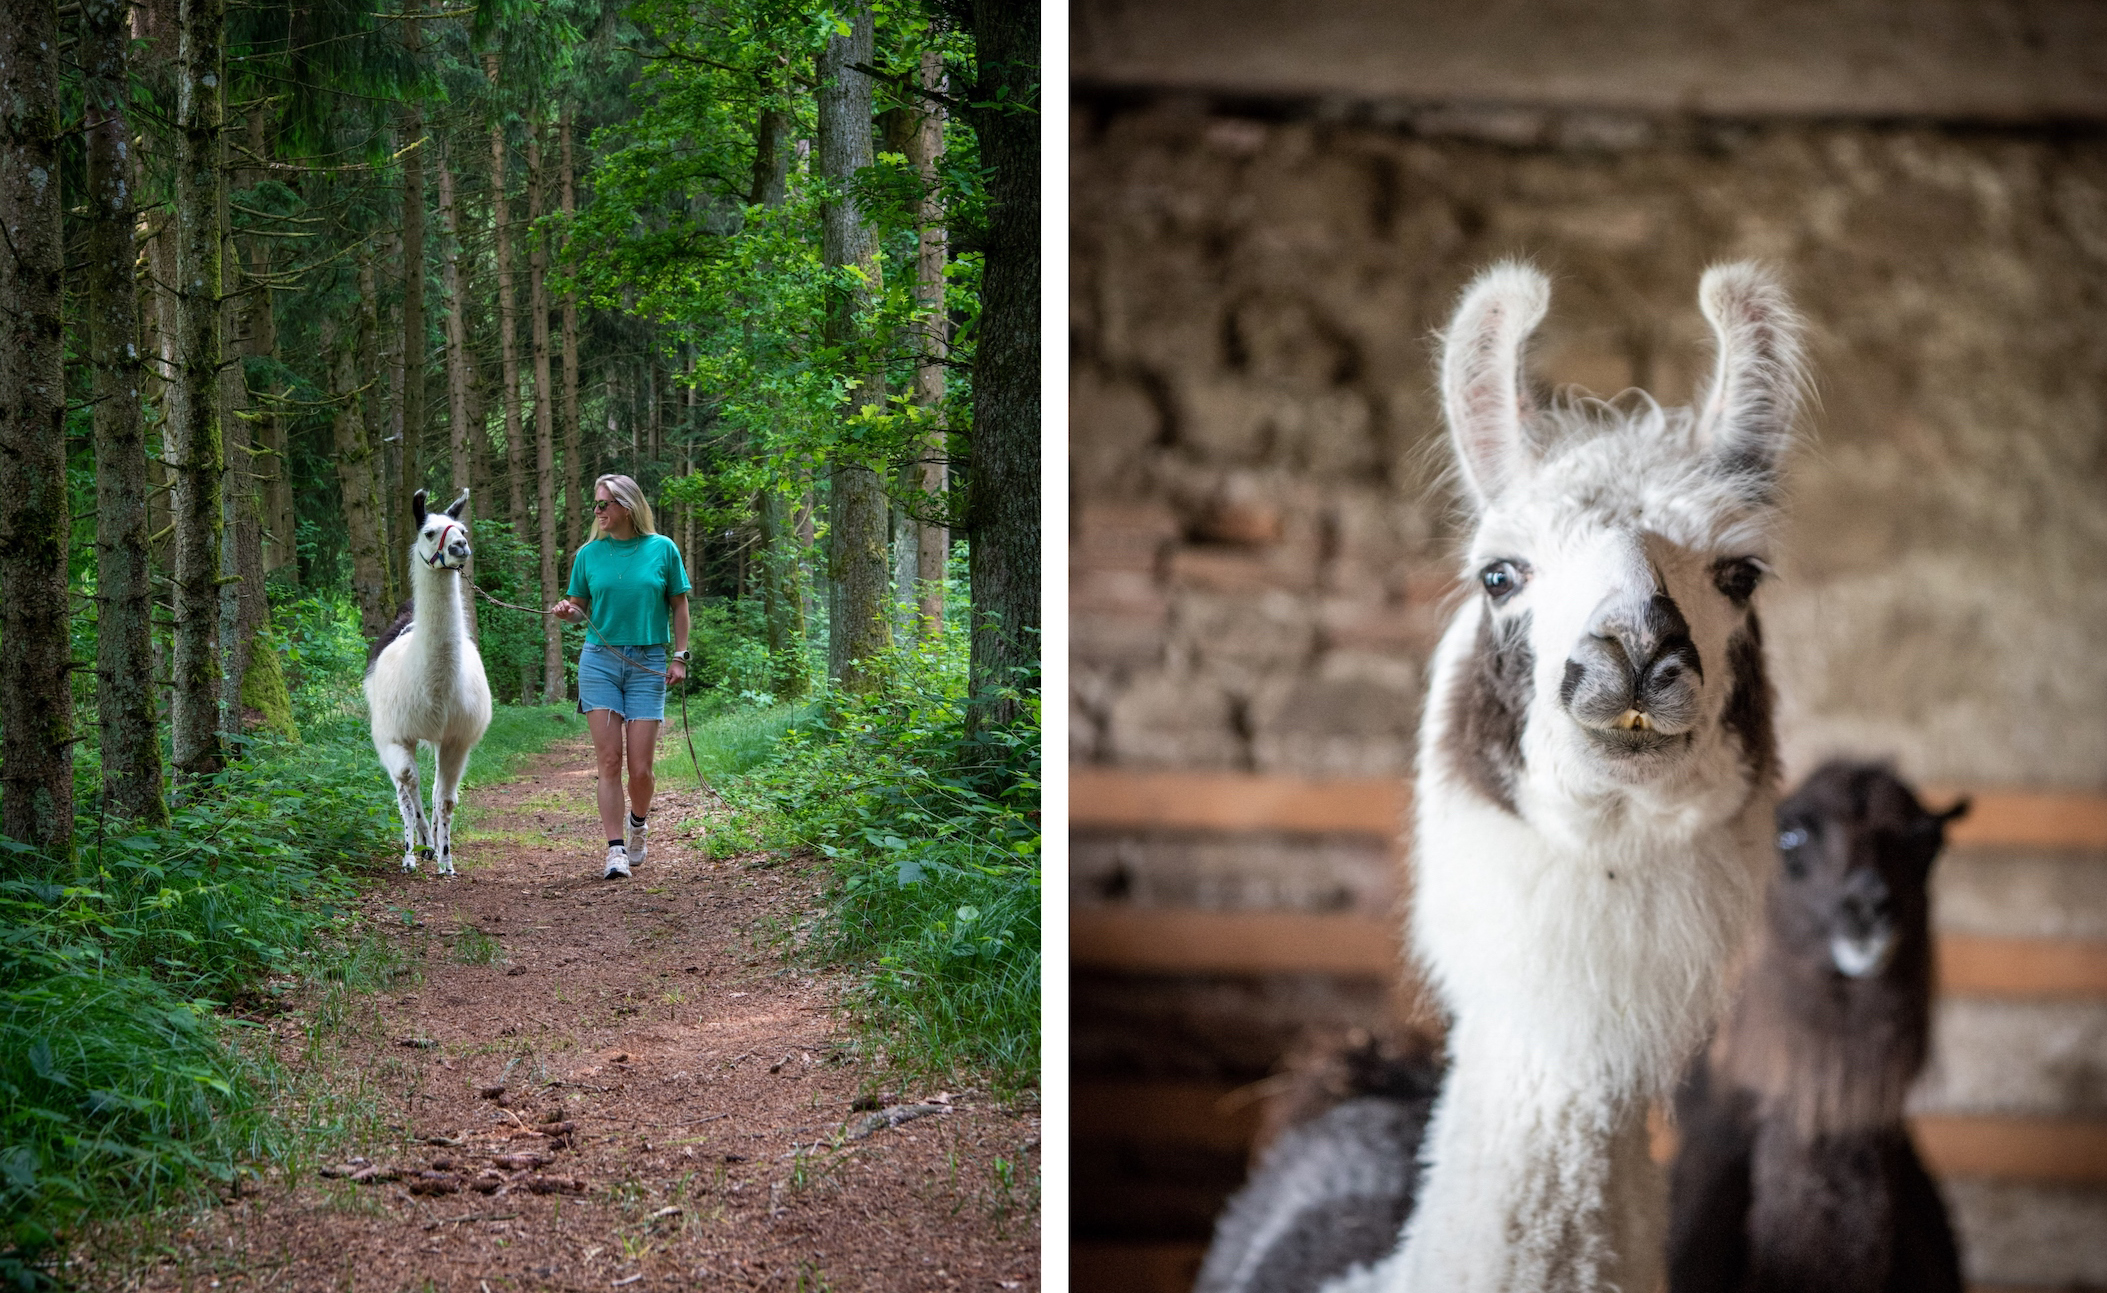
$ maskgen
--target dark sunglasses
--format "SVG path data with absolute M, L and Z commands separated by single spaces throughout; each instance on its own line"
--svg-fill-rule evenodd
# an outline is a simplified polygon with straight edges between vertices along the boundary
M 599 500 L 595 499 L 593 503 L 593 511 L 597 513 L 605 511 L 608 507 L 617 507 L 622 506 L 619 502 L 612 500 Z

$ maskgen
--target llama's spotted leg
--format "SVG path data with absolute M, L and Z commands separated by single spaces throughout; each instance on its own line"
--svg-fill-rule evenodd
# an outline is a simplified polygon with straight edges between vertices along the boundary
M 399 811 L 403 819 L 405 840 L 403 870 L 416 871 L 420 851 L 427 857 L 431 855 L 431 828 L 424 815 L 419 789 L 419 778 L 414 746 L 390 745 L 380 749 L 380 757 L 396 788 Z
M 451 846 L 451 832 L 459 795 L 459 786 L 470 751 L 468 744 L 445 743 L 438 747 L 434 777 L 432 814 L 439 874 L 454 875 L 454 864 Z

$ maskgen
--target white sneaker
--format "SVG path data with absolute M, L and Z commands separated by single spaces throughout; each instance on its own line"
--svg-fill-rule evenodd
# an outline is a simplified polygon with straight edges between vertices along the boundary
M 631 874 L 628 856 L 624 847 L 620 845 L 612 845 L 608 848 L 603 879 L 628 878 Z
M 646 860 L 648 824 L 641 826 L 633 824 L 625 816 L 626 849 L 630 865 L 640 865 Z

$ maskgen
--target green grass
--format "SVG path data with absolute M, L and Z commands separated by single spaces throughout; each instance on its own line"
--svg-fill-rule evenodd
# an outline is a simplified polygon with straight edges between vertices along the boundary
M 813 712 L 783 728 L 775 752 L 745 776 L 726 779 L 720 788 L 738 811 L 725 835 L 750 835 L 772 847 L 809 848 L 829 860 L 833 874 L 825 916 L 811 932 L 810 954 L 852 973 L 848 1005 L 870 1051 L 886 1067 L 929 1078 L 979 1075 L 1001 1090 L 1030 1085 L 1039 1070 L 1039 736 L 1036 691 L 1023 692 L 1027 719 L 1011 729 L 967 735 L 965 721 L 966 638 L 961 615 L 941 640 L 901 647 L 878 661 L 883 683 L 864 697 L 840 697 L 831 712 Z
M 352 914 L 359 888 L 392 870 L 402 839 L 393 793 L 372 749 L 358 693 L 364 658 L 349 607 L 311 598 L 281 611 L 273 636 L 287 663 L 302 739 L 246 740 L 226 771 L 158 830 L 102 820 L 92 750 L 77 769 L 77 857 L 58 865 L 11 841 L 0 840 L 7 878 L 0 881 L 0 1283 L 37 1284 L 43 1256 L 84 1221 L 109 1222 L 196 1198 L 265 1162 L 292 1160 L 356 1121 L 355 1103 L 298 1085 L 243 1017 L 273 1012 L 275 997 L 307 988 L 309 1046 L 348 1017 L 349 997 L 415 973 L 396 943 L 361 929 Z M 584 732 L 583 718 L 562 707 L 500 707 L 465 779 L 470 786 L 501 780 L 553 739 Z M 456 954 L 481 955 L 485 950 L 464 930 Z

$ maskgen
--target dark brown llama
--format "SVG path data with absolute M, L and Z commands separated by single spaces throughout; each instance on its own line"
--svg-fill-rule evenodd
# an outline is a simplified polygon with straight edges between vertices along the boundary
M 1670 1293 L 1960 1293 L 1962 1283 L 1957 1246 L 1943 1204 L 1904 1127 L 1902 1102 L 1927 1055 L 1932 969 L 1928 877 L 1950 821 L 1966 812 L 1966 800 L 1943 813 L 1930 813 L 1889 769 L 1834 761 L 1820 768 L 1776 810 L 1781 867 L 1769 893 L 1766 926 L 1738 998 L 1709 1050 L 1694 1063 L 1675 1102 L 1683 1142 L 1671 1176 Z

